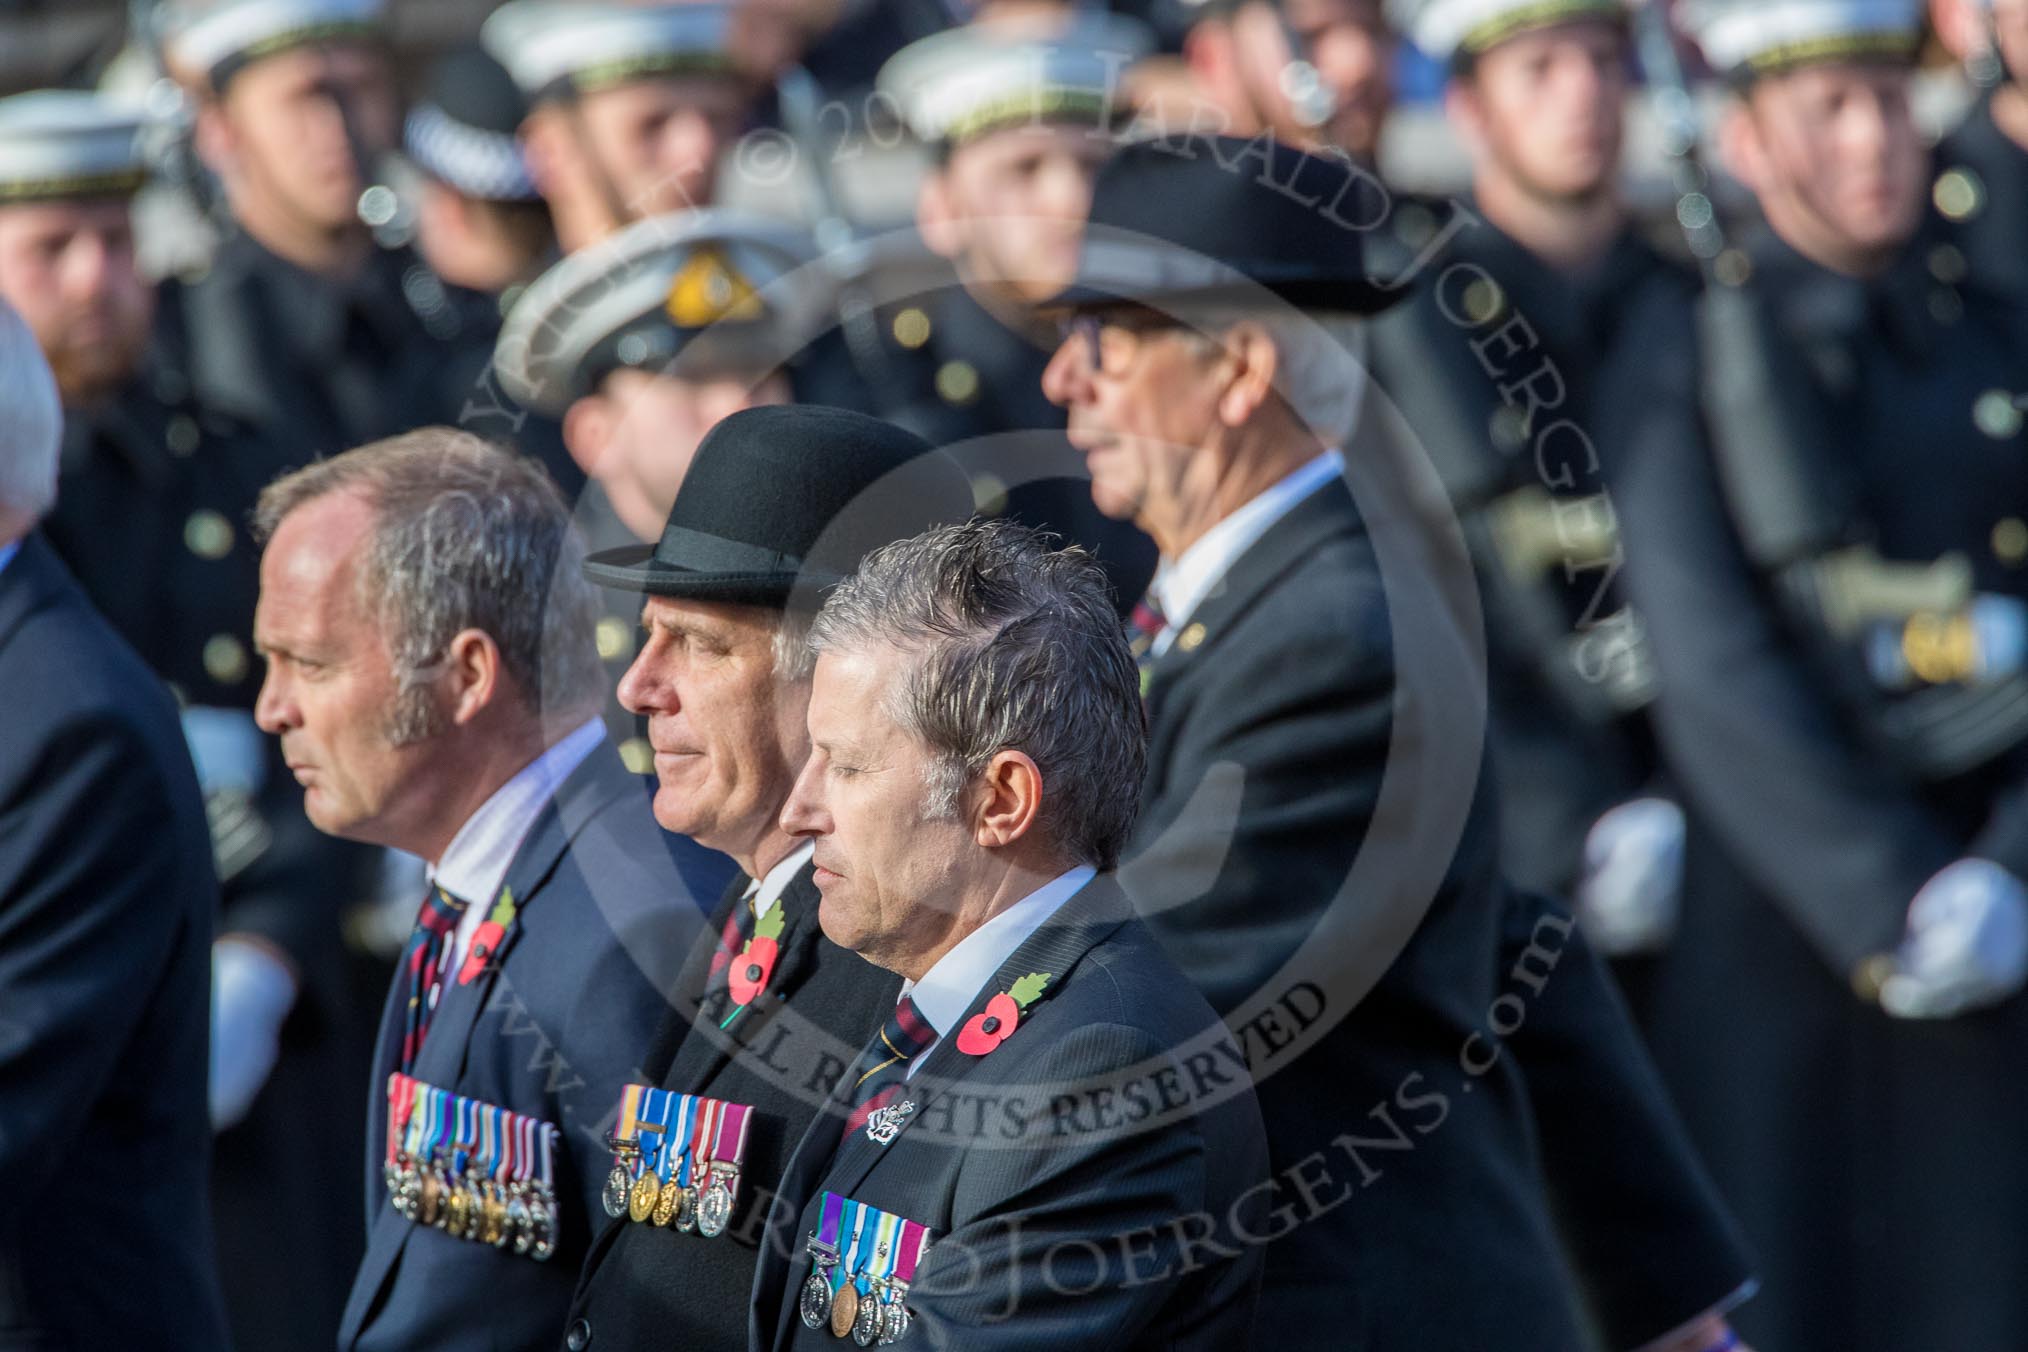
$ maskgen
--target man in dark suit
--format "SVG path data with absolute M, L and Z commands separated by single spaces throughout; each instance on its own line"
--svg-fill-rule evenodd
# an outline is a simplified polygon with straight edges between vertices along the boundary
M 561 1322 L 599 1199 L 606 1115 L 660 1023 L 676 964 L 730 870 L 727 860 L 654 826 L 643 783 L 623 768 L 596 715 L 603 689 L 591 633 L 597 609 L 562 500 L 537 465 L 461 432 L 430 429 L 347 453 L 277 481 L 263 495 L 256 525 L 267 540 L 255 637 L 270 666 L 256 712 L 305 789 L 305 810 L 320 830 L 408 851 L 427 862 L 432 881 L 387 998 L 370 1095 L 366 1195 L 370 1237 L 338 1337 L 344 1349 L 547 1347 Z
M 1293 1216 L 1269 1250 L 1261 1318 L 1287 1345 L 1336 1349 L 1414 1345 L 1556 1350 L 1582 1345 L 1537 1175 L 1522 1082 L 1501 1046 L 1552 979 L 1571 923 L 1550 914 L 1532 926 L 1537 959 L 1508 973 L 1496 967 L 1505 897 L 1497 877 L 1493 806 L 1481 783 L 1485 696 L 1468 567 L 1456 536 L 1423 519 L 1412 469 L 1378 446 L 1336 449 L 1355 424 L 1364 376 L 1346 350 L 1389 295 L 1367 276 L 1343 204 L 1357 184 L 1343 164 L 1267 142 L 1199 139 L 1123 149 L 1101 174 L 1078 283 L 1059 299 L 1074 317 L 1045 378 L 1092 470 L 1095 501 L 1151 532 L 1165 559 L 1137 625 L 1152 733 L 1142 821 L 1121 877 L 1179 963 L 1239 1033 L 1261 1094 L 1275 1164 Z
M 586 1264 L 564 1336 L 566 1348 L 742 1347 L 768 1204 L 822 1097 L 895 1003 L 898 980 L 823 937 L 809 847 L 781 828 L 778 815 L 808 751 L 806 720 L 811 660 L 803 640 L 816 604 L 813 588 L 849 573 L 867 551 L 935 523 L 969 516 L 971 493 L 959 466 L 900 428 L 835 408 L 770 406 L 728 416 L 705 437 L 677 495 L 660 543 L 594 555 L 591 576 L 617 596 L 632 595 L 647 634 L 619 692 L 628 709 L 646 716 L 660 782 L 655 813 L 664 826 L 726 851 L 742 868 L 682 965 L 671 1012 L 645 1062 L 649 1086 L 745 1107 L 749 1123 L 725 1222 L 705 1230 L 622 1211 L 599 1237 Z M 756 574 L 744 558 L 755 552 L 767 566 Z
M 1050 551 L 1042 536 L 1009 522 L 978 522 L 934 530 L 879 551 L 828 599 L 811 636 L 819 654 L 810 703 L 811 756 L 782 815 L 783 827 L 814 839 L 820 923 L 830 939 L 904 978 L 901 998 L 796 1148 L 755 1281 L 751 1349 L 833 1346 L 834 1336 L 885 1333 L 937 1347 L 1230 1348 L 1250 1345 L 1261 1266 L 1267 1145 L 1250 1083 L 1193 1074 L 1198 1065 L 1238 1059 L 1226 1030 L 1141 921 L 1111 875 L 1133 825 L 1146 736 L 1135 671 L 1103 574 L 1082 551 Z
M 98 616 L 34 527 L 54 499 L 61 420 L 55 383 L 25 323 L 0 303 L 0 579 L 0 697 L 9 713 L 0 729 L 0 1076 L 0 1178 L 0 1344 L 10 1348 L 152 1346 L 198 1351 L 226 1345 L 205 1191 L 210 1133 L 205 1094 L 209 954 L 217 895 L 202 802 L 170 699 L 147 668 Z

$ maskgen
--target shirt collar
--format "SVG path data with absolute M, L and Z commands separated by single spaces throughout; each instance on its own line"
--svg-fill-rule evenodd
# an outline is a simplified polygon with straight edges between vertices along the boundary
M 4 572 L 7 566 L 19 552 L 21 542 L 16 540 L 0 546 L 0 572 Z
M 1216 524 L 1175 560 L 1164 560 L 1150 588 L 1161 610 L 1166 626 L 1155 648 L 1165 650 L 1168 642 L 1242 555 L 1300 503 L 1332 479 L 1344 475 L 1344 455 L 1334 447 L 1314 458 Z
M 538 815 L 564 780 L 602 743 L 605 734 L 602 719 L 592 718 L 555 743 L 503 785 L 463 824 L 430 874 L 435 883 L 478 910 L 487 910 L 504 882 L 509 864 Z
M 1096 869 L 1087 865 L 1071 869 L 989 919 L 940 958 L 919 982 L 905 984 L 901 995 L 910 997 L 940 1038 L 948 1034 L 1006 960 L 1067 901 L 1096 877 Z
M 790 882 L 811 860 L 814 850 L 814 838 L 801 843 L 771 869 L 758 882 L 749 884 L 747 895 L 752 901 L 754 914 L 757 920 L 764 917 L 773 908 Z

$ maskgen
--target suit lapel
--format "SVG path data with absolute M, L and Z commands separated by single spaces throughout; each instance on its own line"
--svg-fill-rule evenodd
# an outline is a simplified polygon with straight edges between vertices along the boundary
M 38 533 L 30 533 L 23 541 L 15 557 L 0 574 L 0 646 L 4 646 L 10 637 L 32 613 L 53 597 L 60 596 L 65 579 L 62 566 Z
M 503 886 L 511 889 L 522 911 L 538 900 L 543 887 L 562 862 L 571 840 L 603 807 L 626 792 L 639 792 L 638 781 L 626 772 L 609 743 L 601 742 L 563 783 L 537 817 L 510 864 Z M 412 1074 L 424 1083 L 453 1092 L 463 1074 L 472 1033 L 520 931 L 519 916 L 481 975 L 465 985 L 451 972 Z M 369 1156 L 368 1194 L 376 1211 L 369 1218 L 369 1246 L 346 1311 L 341 1345 L 351 1344 L 415 1225 L 382 1206 L 377 1157 Z M 384 1014 L 381 1064 L 370 1092 L 379 1097 L 381 1105 L 369 1115 L 379 1134 L 368 1143 L 384 1148 L 386 1079 L 398 1059 L 398 1050 L 390 1051 Z M 394 1011 L 401 996 L 398 975 L 388 1008 Z
M 701 964 L 693 951 L 691 967 L 701 967 L 703 974 L 695 988 L 686 986 L 675 1018 L 695 1018 L 677 1051 L 664 1084 L 687 1093 L 717 1074 L 742 1045 L 750 1044 L 768 1024 L 815 962 L 821 932 L 816 915 L 821 898 L 812 881 L 814 865 L 807 863 L 794 876 L 776 903 L 783 908 L 784 926 L 775 967 L 762 1000 L 742 1014 L 734 1026 L 721 1033 L 713 1020 L 709 1028 L 700 1007 L 711 984 L 709 954 L 716 950 L 723 920 L 710 938 Z M 720 1021 L 730 1011 L 728 1006 L 718 1013 Z
M 694 1072 L 689 1061 L 696 1059 L 687 1046 L 694 1017 L 711 984 L 714 959 L 721 950 L 726 930 L 754 879 L 741 873 L 732 880 L 687 954 L 671 995 L 671 1006 L 644 1060 L 643 1072 L 650 1081 L 666 1088 L 687 1080 Z
M 1064 904 L 1063 908 L 1008 957 L 954 1026 L 947 1030 L 910 1082 L 900 1101 L 913 1101 L 918 1109 L 903 1120 L 897 1137 L 925 1115 L 921 1109 L 958 1083 L 977 1059 L 957 1050 L 956 1032 L 995 996 L 1030 971 L 1048 973 L 1054 978 L 1044 992 L 1045 1001 L 1061 988 L 1084 955 L 1132 916 L 1132 905 L 1111 875 L 1101 875 Z M 792 1154 L 776 1206 L 793 1207 L 788 1223 L 799 1226 L 802 1213 L 820 1190 L 850 1195 L 889 1146 L 873 1143 L 862 1129 L 839 1142 L 850 1087 L 869 1060 L 864 1053 L 837 1083 L 825 1110 L 820 1110 Z M 779 1290 L 800 1249 L 801 1236 L 791 1232 L 784 1243 L 763 1244 L 754 1291 Z M 783 1292 L 773 1341 L 759 1346 L 781 1346 L 796 1308 L 791 1293 Z
M 1162 690 L 1193 665 L 1199 655 L 1284 575 L 1298 566 L 1333 536 L 1365 532 L 1347 481 L 1335 477 L 1300 502 L 1237 559 L 1185 621 L 1179 633 L 1153 667 L 1147 701 L 1152 726 Z

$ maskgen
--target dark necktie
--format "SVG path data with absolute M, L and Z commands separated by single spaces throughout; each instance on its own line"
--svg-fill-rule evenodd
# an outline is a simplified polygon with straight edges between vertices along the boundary
M 452 948 L 451 940 L 468 903 L 433 885 L 425 898 L 402 961 L 401 971 L 406 975 L 408 991 L 400 1065 L 405 1074 L 413 1069 L 439 1000 Z
M 1155 660 L 1154 648 L 1157 641 L 1168 626 L 1167 620 L 1152 589 L 1134 608 L 1128 624 L 1127 635 L 1140 677 L 1141 693 L 1146 697 Z
M 864 1125 L 871 1114 L 893 1102 L 901 1093 L 910 1063 L 937 1039 L 937 1033 L 910 997 L 902 996 L 873 1043 L 869 1045 L 854 1068 L 859 1078 L 849 1087 L 847 1097 L 852 1106 L 843 1134 L 847 1137 Z

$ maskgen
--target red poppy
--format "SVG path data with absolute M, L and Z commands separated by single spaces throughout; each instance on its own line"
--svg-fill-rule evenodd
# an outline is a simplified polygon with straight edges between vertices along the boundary
M 497 952 L 506 930 L 505 924 L 489 919 L 481 924 L 476 931 L 459 976 L 459 985 L 468 984 L 482 974 Z
M 1021 1007 L 1011 995 L 1003 992 L 993 996 L 983 1011 L 967 1022 L 957 1034 L 957 1048 L 968 1055 L 984 1056 L 997 1048 L 1014 1030 L 1019 1020 Z
M 765 989 L 778 955 L 778 944 L 775 939 L 757 935 L 747 946 L 744 952 L 733 959 L 729 976 L 729 992 L 734 1003 L 743 1006 L 749 1004 Z

